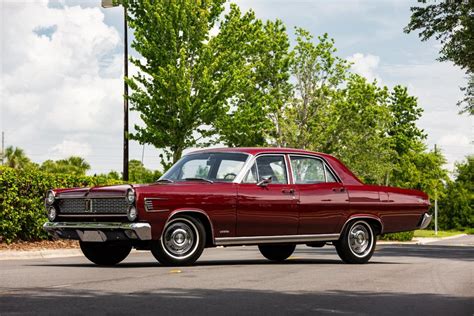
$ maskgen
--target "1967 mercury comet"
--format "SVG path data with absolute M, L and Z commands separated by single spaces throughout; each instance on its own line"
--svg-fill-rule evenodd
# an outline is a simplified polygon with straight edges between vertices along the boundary
M 206 247 L 224 246 L 257 245 L 263 256 L 274 261 L 283 261 L 292 254 L 297 244 L 305 244 L 310 247 L 321 247 L 327 244 L 334 245 L 340 258 L 347 263 L 367 263 L 374 252 L 377 234 L 406 231 L 427 227 L 430 221 L 428 196 L 420 191 L 363 184 L 355 175 L 336 158 L 326 154 L 294 149 L 272 148 L 223 148 L 197 151 L 184 156 L 155 183 L 143 185 L 124 185 L 88 188 L 56 189 L 47 192 L 45 200 L 49 220 L 43 228 L 58 238 L 78 239 L 84 255 L 91 261 L 100 265 L 114 265 L 125 259 L 133 248 L 150 251 L 162 265 L 191 265 L 198 259 Z

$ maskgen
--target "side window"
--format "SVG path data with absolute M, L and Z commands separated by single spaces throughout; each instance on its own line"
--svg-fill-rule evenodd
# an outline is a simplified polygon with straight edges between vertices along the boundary
M 227 182 L 234 180 L 237 175 L 242 168 L 245 162 L 244 161 L 226 160 L 222 160 L 217 171 L 216 178 L 216 180 L 223 181 L 229 181 Z
M 210 168 L 208 164 L 207 163 L 207 159 L 196 159 L 190 161 L 183 166 L 181 171 L 181 175 L 180 177 L 181 179 L 190 178 L 200 177 L 201 178 L 207 178 Z
M 319 159 L 306 157 L 294 156 L 290 157 L 293 174 L 293 178 L 296 184 L 311 184 L 315 183 L 326 182 L 325 171 L 325 167 L 324 163 Z
M 331 172 L 326 164 L 325 165 L 327 180 L 327 182 L 337 182 L 337 181 Z
M 272 183 L 279 184 L 287 184 L 288 182 L 286 169 L 285 160 L 284 156 L 277 155 L 273 156 L 267 155 L 269 156 L 261 156 L 257 158 L 256 162 L 258 174 L 258 179 L 259 181 L 265 178 L 272 177 Z
M 257 180 L 258 178 L 256 164 L 254 163 L 250 170 L 247 173 L 242 182 L 245 183 L 255 183 L 259 182 Z

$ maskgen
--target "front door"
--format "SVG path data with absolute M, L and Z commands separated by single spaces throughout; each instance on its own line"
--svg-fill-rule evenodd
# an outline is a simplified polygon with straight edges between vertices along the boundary
M 285 155 L 271 154 L 258 156 L 254 164 L 238 187 L 237 218 L 237 237 L 252 236 L 270 236 L 293 235 L 297 235 L 298 223 L 297 199 L 294 185 L 290 184 L 287 165 Z M 272 179 L 268 184 L 258 185 L 256 184 L 265 179 Z

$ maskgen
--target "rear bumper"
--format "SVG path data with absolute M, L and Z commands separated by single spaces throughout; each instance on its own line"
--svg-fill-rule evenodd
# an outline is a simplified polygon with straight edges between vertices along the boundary
M 82 241 L 95 242 L 102 242 L 114 240 L 151 240 L 151 225 L 148 223 L 132 223 L 110 222 L 47 222 L 43 225 L 43 229 L 50 234 L 58 238 L 71 239 L 77 239 Z
M 421 229 L 425 229 L 430 223 L 432 219 L 432 215 L 425 213 L 422 217 L 419 227 Z

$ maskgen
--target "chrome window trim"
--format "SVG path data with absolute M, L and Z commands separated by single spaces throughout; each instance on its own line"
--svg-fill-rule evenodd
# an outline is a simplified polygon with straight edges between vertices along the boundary
M 265 236 L 257 236 L 235 237 L 221 237 L 215 238 L 215 243 L 217 246 L 238 245 L 256 245 L 260 244 L 281 243 L 303 243 L 319 241 L 334 241 L 339 240 L 340 236 L 339 232 L 334 234 L 319 234 L 297 235 L 287 235 Z
M 291 184 L 289 171 L 289 167 L 286 159 L 286 155 L 287 154 L 279 152 L 281 153 L 265 153 L 254 155 L 252 155 L 252 158 L 247 166 L 245 166 L 245 171 L 239 182 L 235 182 L 237 183 L 246 184 L 255 184 L 253 183 L 244 183 L 242 182 L 245 176 L 249 171 L 258 158 L 264 156 L 282 156 L 285 165 L 286 173 L 287 178 L 285 183 L 282 185 L 287 185 Z M 257 175 L 259 179 L 258 169 L 258 165 L 257 167 Z M 258 183 L 258 178 L 257 181 Z
M 339 176 L 337 174 L 332 168 L 328 162 L 322 157 L 317 155 L 309 154 L 302 154 L 298 153 L 292 154 L 294 153 L 290 153 L 288 154 L 290 162 L 291 165 L 291 156 L 308 157 L 306 158 L 318 159 L 322 161 L 324 169 L 325 175 L 325 183 L 329 183 L 327 181 L 326 167 L 338 183 L 342 183 Z

